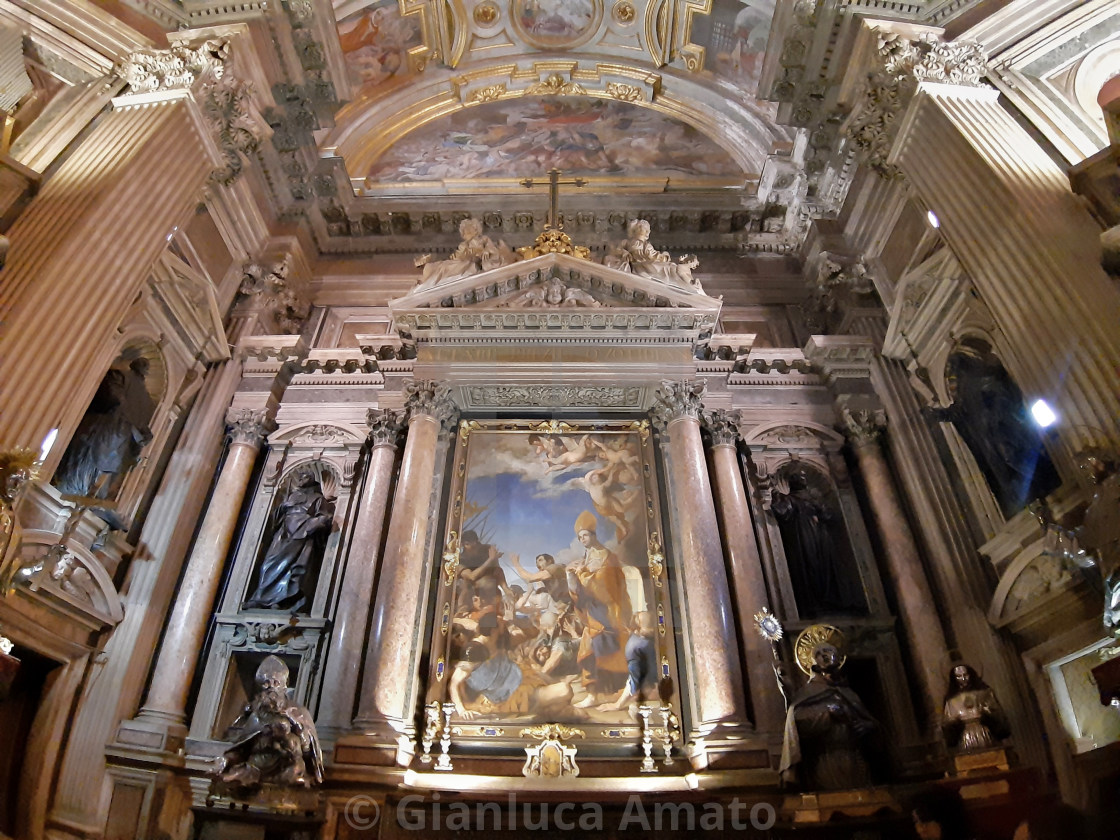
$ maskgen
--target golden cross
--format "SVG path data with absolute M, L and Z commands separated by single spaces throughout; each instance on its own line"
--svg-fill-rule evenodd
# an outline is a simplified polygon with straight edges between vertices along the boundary
M 545 228 L 563 229 L 558 210 L 559 190 L 560 185 L 570 185 L 581 187 L 587 185 L 587 180 L 580 178 L 560 179 L 561 171 L 555 168 L 548 170 L 549 182 L 550 204 L 549 213 L 546 222 Z M 531 188 L 536 185 L 535 179 L 527 178 L 520 181 L 521 185 L 527 188 Z

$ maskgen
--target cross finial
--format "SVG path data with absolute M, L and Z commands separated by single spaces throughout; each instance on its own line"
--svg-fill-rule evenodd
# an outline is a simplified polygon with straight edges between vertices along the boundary
M 582 178 L 560 179 L 561 172 L 558 168 L 548 170 L 549 182 L 550 204 L 548 216 L 546 222 L 545 229 L 563 229 L 558 210 L 559 190 L 560 185 L 570 185 L 581 187 L 586 185 L 587 181 Z M 526 178 L 519 183 L 527 188 L 533 188 L 536 184 L 536 179 Z

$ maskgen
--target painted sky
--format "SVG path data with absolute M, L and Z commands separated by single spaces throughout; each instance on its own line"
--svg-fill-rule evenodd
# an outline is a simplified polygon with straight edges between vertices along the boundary
M 623 175 L 633 177 L 703 176 L 742 177 L 743 173 L 730 155 L 697 130 L 677 120 L 637 105 L 585 97 L 560 97 L 548 96 L 489 103 L 467 108 L 429 124 L 401 140 L 378 160 L 367 176 L 367 183 L 391 183 L 466 178 L 505 177 L 538 177 L 551 168 L 558 168 L 569 174 Z
M 584 510 L 596 511 L 589 494 L 575 483 L 591 469 L 604 466 L 598 458 L 547 473 L 546 461 L 528 444 L 528 434 L 492 433 L 481 431 L 472 433 L 467 470 L 465 527 L 469 527 L 471 514 L 485 509 L 484 525 L 476 528 L 482 537 L 503 552 L 502 564 L 509 582 L 527 588 L 508 559 L 516 553 L 527 570 L 535 570 L 534 559 L 540 553 L 552 554 L 562 564 L 583 556 L 583 548 L 575 538 L 574 522 Z M 605 545 L 615 551 L 623 562 L 640 565 L 645 557 L 631 558 L 636 548 L 644 550 L 646 537 L 639 509 L 634 518 L 637 527 L 621 548 L 614 537 L 614 526 L 598 515 L 598 535 Z M 623 432 L 633 451 L 638 452 L 637 435 Z M 600 440 L 617 439 L 619 435 L 600 434 Z

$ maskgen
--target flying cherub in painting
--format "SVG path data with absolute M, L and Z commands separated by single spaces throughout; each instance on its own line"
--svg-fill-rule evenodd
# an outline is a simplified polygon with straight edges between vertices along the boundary
M 611 478 L 615 466 L 609 465 L 605 467 L 592 469 L 584 476 L 573 479 L 570 483 L 583 489 L 588 493 L 597 512 L 616 527 L 616 540 L 621 544 L 630 533 L 631 526 L 628 520 L 628 515 L 641 492 L 641 488 L 635 487 L 628 488 Z
M 545 454 L 545 459 L 548 464 L 546 472 L 560 471 L 575 465 L 592 460 L 596 457 L 592 445 L 592 440 L 590 434 L 586 434 L 577 440 L 573 437 L 562 435 L 558 436 L 562 449 L 554 444 L 550 443 L 551 452 Z
M 599 450 L 597 458 L 605 462 L 609 474 L 610 482 L 626 485 L 637 485 L 640 481 L 640 458 L 637 453 L 628 447 L 625 438 L 619 437 L 609 444 L 597 439 L 592 440 L 593 445 Z

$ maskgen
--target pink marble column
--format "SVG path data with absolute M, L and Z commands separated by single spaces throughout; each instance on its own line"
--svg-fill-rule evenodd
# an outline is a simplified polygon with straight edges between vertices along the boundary
M 676 545 L 681 553 L 675 561 L 682 599 L 681 608 L 686 643 L 682 654 L 690 659 L 686 664 L 693 687 L 692 735 L 702 738 L 723 724 L 738 726 L 745 722 L 742 675 L 724 558 L 699 424 L 704 384 L 664 381 L 652 410 L 666 457 L 666 481 L 671 502 L 670 518 Z
M 185 711 L 191 682 L 200 654 L 227 556 L 258 453 L 270 422 L 264 410 L 236 409 L 228 413 L 230 445 L 193 548 L 170 616 L 145 703 L 133 724 L 148 723 L 173 735 L 185 735 Z
M 913 533 L 900 504 L 884 454 L 878 438 L 886 418 L 881 410 L 842 408 L 842 414 L 864 481 L 885 556 L 887 568 L 897 597 L 903 625 L 921 692 L 926 723 L 932 726 L 939 719 L 949 661 L 944 633 Z
M 424 619 L 428 586 L 425 577 L 428 532 L 437 497 L 433 487 L 441 432 L 453 426 L 456 414 L 448 386 L 426 380 L 406 384 L 408 432 L 389 522 L 381 574 L 370 627 L 355 728 L 380 734 L 382 723 L 398 735 L 399 748 L 410 752 L 414 723 L 413 695 L 418 666 L 414 653 Z
M 784 727 L 785 711 L 775 680 L 771 643 L 758 632 L 752 617 L 761 610 L 770 608 L 769 597 L 736 449 L 738 437 L 737 414 L 717 410 L 703 418 L 711 441 L 712 471 L 716 505 L 722 528 L 723 543 L 731 573 L 731 581 L 747 673 L 747 685 L 753 710 L 756 732 L 781 733 Z
M 401 418 L 392 411 L 370 410 L 367 415 L 370 448 L 361 499 L 340 592 L 323 679 L 324 690 L 317 723 L 320 735 L 330 737 L 332 732 L 350 725 L 354 710 L 378 564 L 399 437 L 402 430 Z

